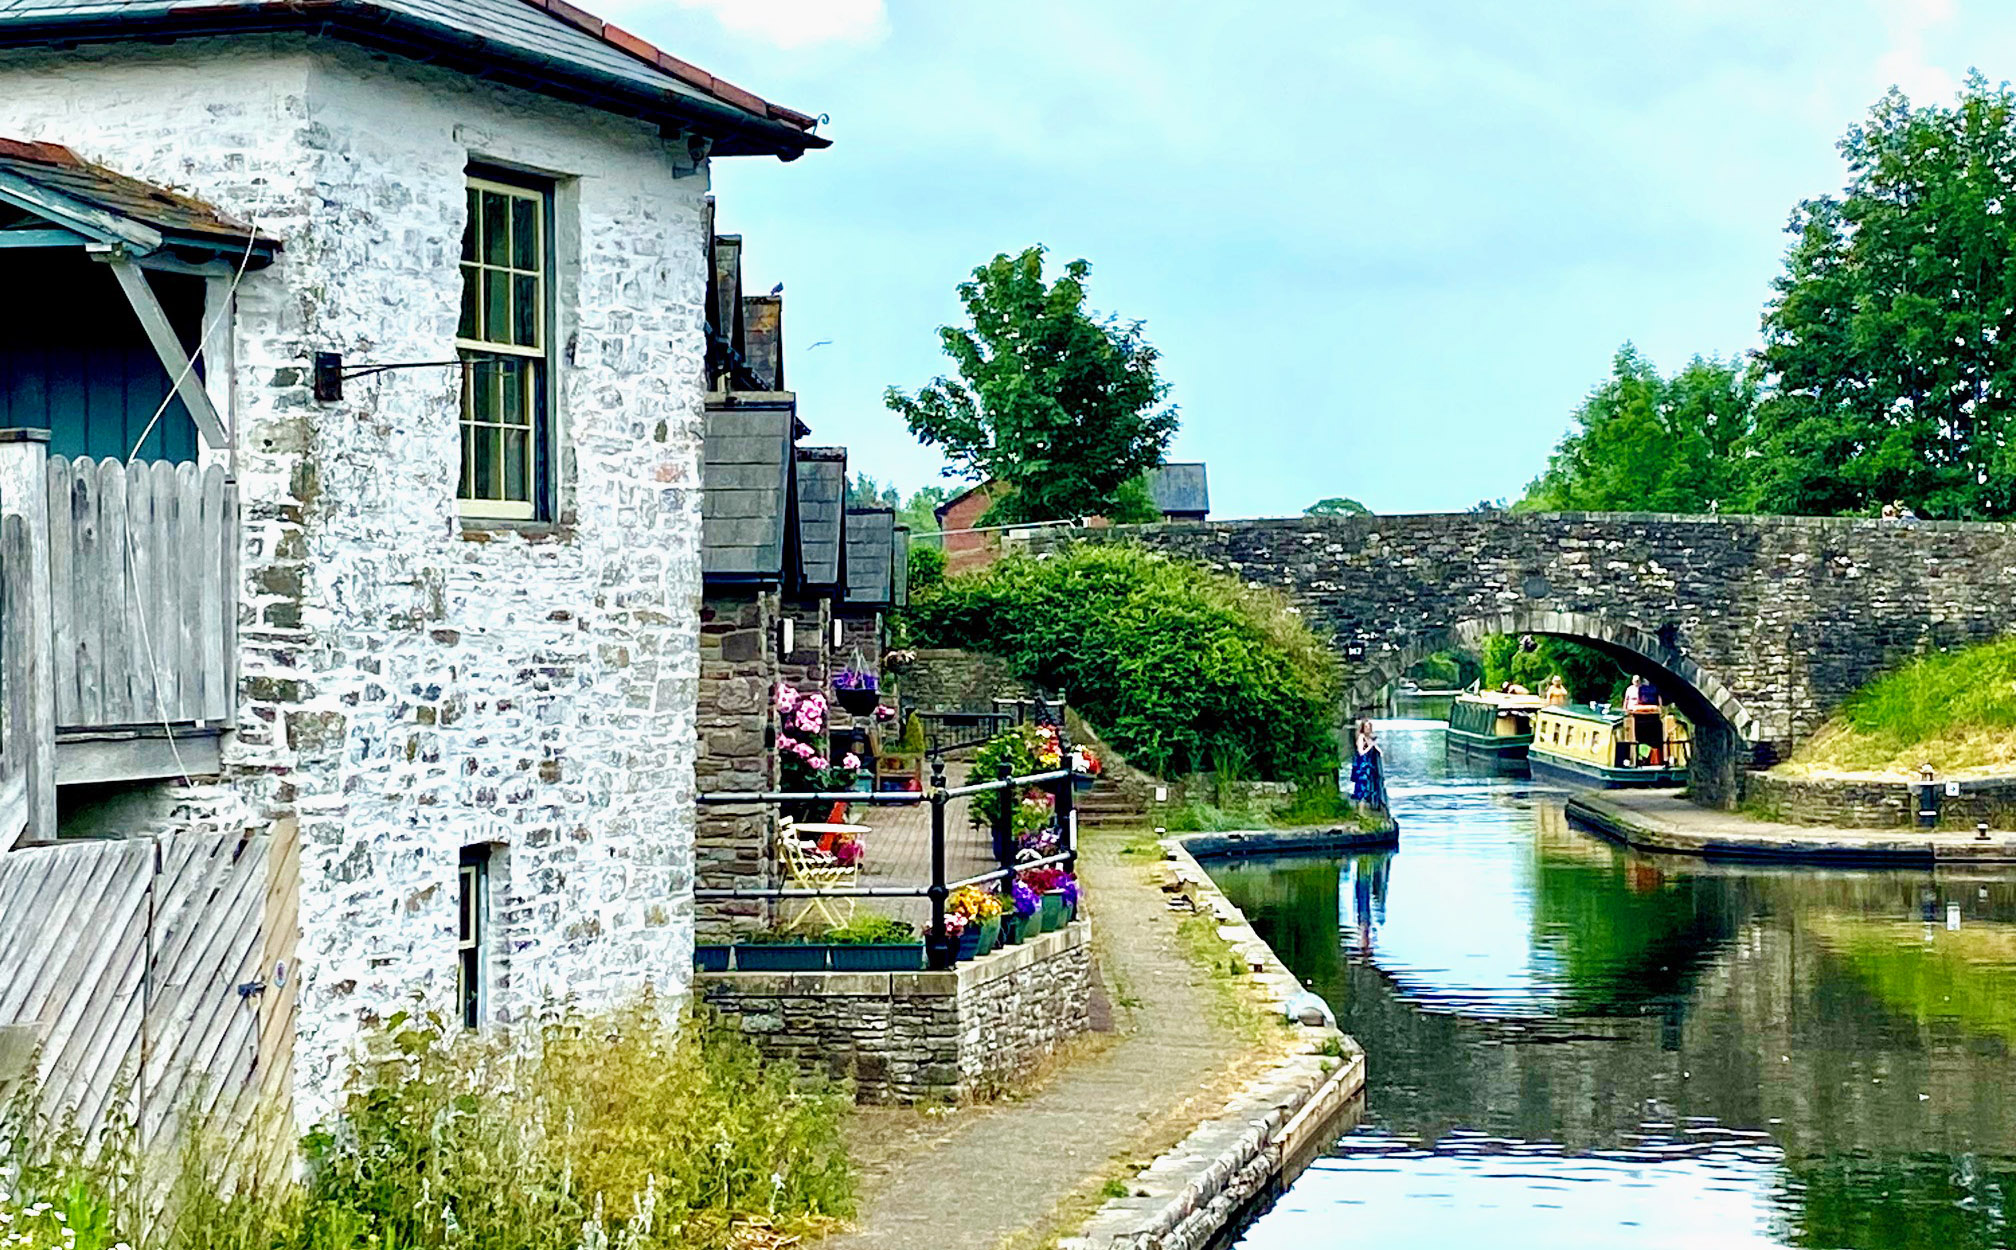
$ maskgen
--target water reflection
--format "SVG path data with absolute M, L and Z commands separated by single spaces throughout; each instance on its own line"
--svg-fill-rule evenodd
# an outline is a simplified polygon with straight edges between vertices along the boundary
M 1398 854 L 1246 862 L 1220 871 L 1219 881 L 1294 969 L 1324 994 L 1371 1055 L 1367 1120 L 1248 1234 L 1249 1247 L 1340 1244 L 1338 1208 L 1349 1208 L 1350 1242 L 1380 1245 L 1752 1245 L 1884 1247 L 2010 1245 L 2005 1199 L 2016 1161 L 2016 880 L 2006 873 L 1779 869 L 1712 865 L 1630 854 L 1568 826 L 1558 792 L 1472 771 L 1444 754 L 1435 728 L 1389 724 L 1382 735 L 1404 840 Z

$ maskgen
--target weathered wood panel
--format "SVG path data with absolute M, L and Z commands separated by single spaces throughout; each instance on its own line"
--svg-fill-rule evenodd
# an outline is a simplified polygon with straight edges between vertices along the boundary
M 131 1117 L 148 1145 L 166 1141 L 184 1114 L 194 1113 L 218 1128 L 278 1132 L 276 1142 L 258 1142 L 254 1154 L 272 1153 L 291 1141 L 285 1074 L 273 1070 L 291 1064 L 291 997 L 271 989 L 242 995 L 239 986 L 264 983 L 276 958 L 291 958 L 298 875 L 293 838 L 191 832 L 152 839 L 58 844 L 0 855 L 0 1030 L 27 1036 L 39 1049 L 43 1104 L 53 1113 L 72 1113 L 91 1130 L 117 1117 Z
M 235 622 L 233 586 L 238 502 L 219 465 L 202 470 L 190 463 L 53 458 L 49 462 L 49 497 L 52 505 L 49 561 L 56 646 L 57 723 L 64 730 L 228 720 L 233 711 Z

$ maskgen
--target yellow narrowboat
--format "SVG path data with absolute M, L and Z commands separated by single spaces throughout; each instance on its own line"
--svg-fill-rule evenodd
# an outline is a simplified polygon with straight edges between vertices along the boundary
M 1528 757 L 1533 774 L 1587 787 L 1610 788 L 1680 786 L 1686 782 L 1692 735 L 1690 724 L 1670 708 L 1658 706 L 1616 710 L 1608 705 L 1546 706 L 1536 715 L 1534 738 Z

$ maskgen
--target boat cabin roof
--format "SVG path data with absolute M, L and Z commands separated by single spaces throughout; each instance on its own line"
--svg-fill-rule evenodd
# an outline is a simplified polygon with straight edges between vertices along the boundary
M 1485 704 L 1496 707 L 1502 712 L 1529 712 L 1543 709 L 1546 705 L 1542 697 L 1530 694 L 1522 695 L 1491 691 L 1467 692 L 1458 696 L 1456 700 Z

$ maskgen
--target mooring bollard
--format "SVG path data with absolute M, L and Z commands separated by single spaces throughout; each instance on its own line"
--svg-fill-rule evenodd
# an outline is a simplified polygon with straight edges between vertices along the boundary
M 1918 823 L 1921 828 L 1930 829 L 1937 827 L 1939 816 L 1939 803 L 1933 766 L 1929 762 L 1921 765 L 1921 794 L 1918 815 Z

